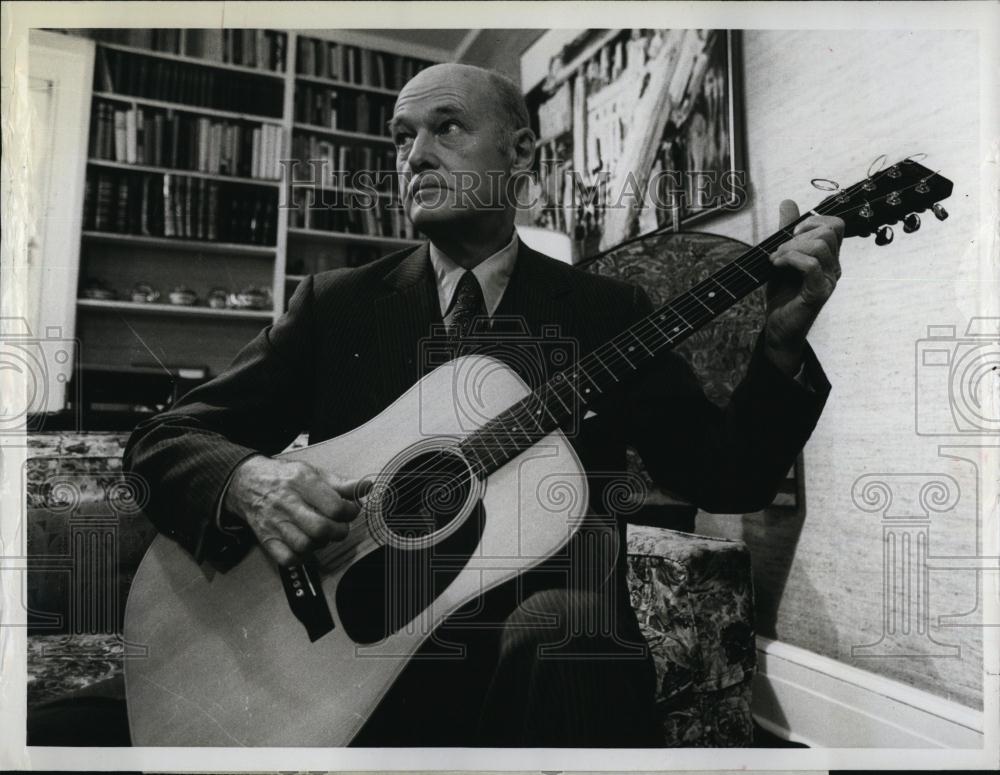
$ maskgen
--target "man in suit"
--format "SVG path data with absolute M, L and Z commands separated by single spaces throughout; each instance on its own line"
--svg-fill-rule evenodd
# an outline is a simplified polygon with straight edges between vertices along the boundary
M 514 320 L 533 337 L 553 323 L 586 354 L 651 311 L 649 299 L 641 289 L 569 268 L 522 245 L 514 228 L 516 179 L 531 168 L 535 141 L 522 97 L 514 83 L 494 73 L 465 65 L 437 65 L 418 74 L 401 91 L 390 123 L 407 215 L 430 242 L 361 267 L 311 276 L 298 287 L 285 314 L 244 349 L 227 371 L 135 430 L 125 454 L 126 466 L 150 481 L 150 518 L 202 560 L 226 566 L 256 541 L 279 564 L 297 564 L 320 544 L 344 539 L 367 484 L 274 457 L 304 429 L 313 443 L 344 433 L 380 412 L 421 376 L 420 345 L 436 322 L 460 343 L 475 318 L 490 320 L 500 342 L 507 338 L 502 321 Z M 811 217 L 771 259 L 782 270 L 768 289 L 768 314 L 747 374 L 725 410 L 708 402 L 684 360 L 669 354 L 651 376 L 629 384 L 624 395 L 593 404 L 594 416 L 580 422 L 570 439 L 593 482 L 588 524 L 580 533 L 618 537 L 618 543 L 578 541 L 570 553 L 578 570 L 542 567 L 521 585 L 489 594 L 482 610 L 444 628 L 446 636 L 430 639 L 428 652 L 446 640 L 464 643 L 464 660 L 415 659 L 355 742 L 359 744 L 616 745 L 655 745 L 652 668 L 626 594 L 623 552 L 588 552 L 586 546 L 623 546 L 625 526 L 601 498 L 609 473 L 624 471 L 626 444 L 637 449 L 655 480 L 707 510 L 738 513 L 765 507 L 816 423 L 830 387 L 806 341 L 806 333 L 837 283 L 843 224 L 838 219 Z M 798 219 L 793 202 L 781 205 L 784 224 Z

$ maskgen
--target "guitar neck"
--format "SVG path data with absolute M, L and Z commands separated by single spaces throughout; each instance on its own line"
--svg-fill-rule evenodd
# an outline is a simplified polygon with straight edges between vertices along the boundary
M 637 376 L 647 371 L 663 355 L 767 282 L 773 270 L 768 256 L 793 236 L 794 227 L 812 213 L 808 213 L 780 230 L 689 290 L 677 296 L 571 366 L 553 375 L 547 382 L 463 440 L 462 450 L 481 474 L 489 474 L 556 429 L 569 427 L 591 404 L 613 395 Z

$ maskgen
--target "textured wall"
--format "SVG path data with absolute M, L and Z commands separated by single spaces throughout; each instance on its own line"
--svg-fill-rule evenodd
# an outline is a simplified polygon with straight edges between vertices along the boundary
M 980 204 L 977 36 L 962 32 L 879 32 L 749 31 L 744 34 L 747 150 L 752 197 L 745 211 L 708 222 L 702 228 L 757 243 L 775 229 L 779 200 L 789 197 L 810 208 L 822 198 L 808 181 L 821 175 L 848 185 L 863 176 L 871 159 L 883 152 L 896 159 L 920 151 L 930 154 L 924 164 L 939 169 L 956 183 L 945 224 L 924 213 L 924 226 L 915 236 L 898 233 L 892 246 L 880 248 L 869 241 L 851 240 L 842 247 L 844 278 L 810 338 L 834 386 L 828 407 L 805 453 L 806 509 L 799 517 L 767 513 L 741 517 L 699 516 L 699 531 L 744 539 L 752 546 L 758 599 L 759 632 L 974 707 L 981 705 L 981 642 L 974 627 L 943 627 L 937 618 L 976 609 L 976 575 L 971 571 L 930 570 L 928 632 L 889 635 L 873 653 L 852 653 L 852 647 L 878 642 L 883 636 L 883 527 L 901 515 L 917 516 L 905 532 L 926 534 L 931 556 L 975 555 L 977 465 L 944 455 L 979 455 L 978 450 L 938 450 L 942 445 L 984 443 L 983 437 L 919 436 L 915 433 L 915 344 L 931 325 L 955 325 L 961 335 L 984 287 L 977 282 Z M 933 478 L 943 483 L 945 501 L 919 500 L 922 486 Z M 879 508 L 876 481 L 886 482 L 894 500 L 889 507 Z M 890 611 L 914 610 L 904 593 L 892 599 Z M 942 418 L 947 406 L 921 405 Z M 860 502 L 876 511 L 863 511 L 851 496 L 854 489 Z M 959 621 L 966 625 L 982 621 L 974 614 Z M 959 646 L 957 654 L 932 642 Z
M 930 554 L 940 557 L 976 554 L 977 465 L 945 455 L 977 455 L 979 451 L 938 449 L 949 444 L 982 444 L 984 437 L 918 436 L 915 432 L 915 349 L 929 325 L 953 325 L 963 334 L 970 315 L 984 313 L 978 271 L 980 196 L 978 38 L 974 32 L 748 31 L 743 33 L 748 166 L 752 188 L 749 204 L 741 212 L 708 220 L 698 228 L 756 243 L 777 229 L 778 203 L 787 196 L 810 208 L 823 197 L 808 182 L 815 177 L 829 177 L 846 186 L 859 180 L 877 154 L 898 158 L 920 152 L 956 184 L 943 225 L 925 213 L 923 227 L 915 236 L 898 233 L 893 245 L 879 249 L 870 241 L 850 240 L 843 248 L 844 278 L 810 338 L 835 387 L 828 407 L 805 453 L 805 508 L 796 516 L 785 511 L 744 516 L 699 516 L 699 532 L 745 539 L 753 550 L 759 632 L 974 707 L 981 706 L 981 642 L 974 627 L 939 627 L 939 617 L 976 611 L 976 575 L 969 571 L 930 570 L 927 632 L 883 636 L 883 529 L 896 519 L 884 514 L 929 515 L 926 519 L 906 520 L 911 535 L 926 534 Z M 476 62 L 514 72 L 513 56 L 497 32 Z M 887 482 L 895 501 L 879 509 L 877 480 Z M 943 481 L 946 500 L 935 502 L 933 485 L 919 498 L 924 483 Z M 902 594 L 890 602 L 890 612 L 913 611 Z M 853 647 L 882 641 L 874 653 L 854 654 Z M 974 625 L 982 620 L 975 613 L 957 622 Z M 876 511 L 863 511 L 851 495 L 856 488 L 860 503 Z M 946 406 L 927 407 L 939 415 Z

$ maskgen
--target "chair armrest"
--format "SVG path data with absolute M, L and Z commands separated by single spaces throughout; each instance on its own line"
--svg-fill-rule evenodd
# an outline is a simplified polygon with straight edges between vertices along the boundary
M 650 641 L 659 677 L 667 680 L 669 685 L 660 687 L 660 696 L 681 689 L 688 680 L 695 691 L 719 691 L 749 679 L 755 670 L 756 656 L 753 623 L 753 590 L 749 550 L 742 542 L 694 535 L 653 527 L 628 525 L 628 582 L 632 604 L 644 633 Z

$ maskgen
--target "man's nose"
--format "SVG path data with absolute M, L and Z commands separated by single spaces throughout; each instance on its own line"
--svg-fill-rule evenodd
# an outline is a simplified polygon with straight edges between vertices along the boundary
M 407 158 L 407 163 L 411 171 L 417 173 L 429 169 L 434 169 L 438 167 L 440 162 L 437 156 L 434 137 L 430 131 L 421 130 L 416 133 Z

